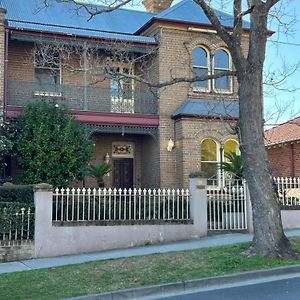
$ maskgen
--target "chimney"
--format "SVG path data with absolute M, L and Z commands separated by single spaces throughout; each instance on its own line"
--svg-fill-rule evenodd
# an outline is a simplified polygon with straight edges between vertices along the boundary
M 143 0 L 143 3 L 145 7 L 148 12 L 154 12 L 158 13 L 170 7 L 173 1 L 174 0 Z
M 5 16 L 7 12 L 8 11 L 4 8 L 1 8 L 0 6 L 0 25 L 4 25 L 5 23 Z

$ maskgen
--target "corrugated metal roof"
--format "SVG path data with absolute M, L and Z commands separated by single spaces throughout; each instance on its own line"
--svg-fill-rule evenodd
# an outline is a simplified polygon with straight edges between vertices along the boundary
M 154 16 L 137 31 L 136 33 L 140 32 L 149 26 L 152 22 L 156 20 L 173 21 L 195 24 L 211 26 L 211 22 L 209 21 L 201 7 L 192 0 L 184 0 Z M 233 27 L 233 23 L 234 19 L 230 14 L 227 14 L 217 10 L 214 10 L 221 23 L 225 27 Z M 250 29 L 250 23 L 246 21 L 243 21 L 243 29 Z
M 201 117 L 232 118 L 239 118 L 239 105 L 238 101 L 228 100 L 221 100 L 199 99 L 187 99 L 172 115 L 173 118 L 186 115 L 189 116 Z
M 124 34 L 116 33 L 111 33 L 100 31 L 80 29 L 55 26 L 35 24 L 23 23 L 24 22 L 9 21 L 8 24 L 10 28 L 13 28 L 26 30 L 26 29 L 30 30 L 47 32 L 58 33 L 68 35 L 72 35 L 88 37 L 95 38 L 108 39 L 125 41 L 145 43 L 156 43 L 155 38 L 151 37 Z
M 204 12 L 200 6 L 196 4 L 193 0 L 183 0 L 177 4 L 163 11 L 154 17 L 156 19 L 160 19 L 173 20 L 194 23 L 205 24 L 210 25 L 211 23 L 206 16 Z M 222 25 L 226 27 L 233 27 L 233 23 L 234 19 L 232 15 L 227 14 L 217 10 L 214 10 Z M 243 28 L 250 28 L 250 23 L 247 22 L 243 22 Z
M 104 13 L 96 16 L 88 22 L 89 15 L 84 8 L 79 8 L 75 4 L 52 1 L 50 6 L 46 8 L 42 8 L 42 0 L 1 0 L 0 6 L 7 9 L 8 26 L 27 29 L 66 33 L 70 33 L 87 36 L 101 37 L 105 34 L 107 38 L 122 38 L 115 33 L 125 34 L 126 40 L 153 42 L 153 38 L 142 37 L 140 41 L 138 36 L 129 37 L 153 16 L 152 13 L 121 9 L 115 10 L 109 13 Z M 107 33 L 100 36 L 101 31 Z

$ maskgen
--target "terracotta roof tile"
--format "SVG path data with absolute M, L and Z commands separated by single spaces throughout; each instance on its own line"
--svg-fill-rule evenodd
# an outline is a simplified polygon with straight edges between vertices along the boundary
M 300 140 L 300 116 L 283 123 L 266 131 L 265 132 L 265 145 L 267 146 L 279 144 L 289 142 Z

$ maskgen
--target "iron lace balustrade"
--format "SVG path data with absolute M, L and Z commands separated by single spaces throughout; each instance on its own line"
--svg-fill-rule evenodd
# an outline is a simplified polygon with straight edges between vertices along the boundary
M 37 86 L 34 82 L 16 81 L 8 81 L 8 98 L 7 105 L 14 106 L 23 107 L 30 103 L 42 100 L 54 102 L 60 106 L 70 110 L 83 110 L 99 112 L 127 113 L 146 114 L 156 115 L 158 112 L 158 104 L 157 99 L 154 94 L 149 91 L 135 90 L 129 95 L 126 93 L 116 96 L 110 88 L 87 87 L 75 85 Z

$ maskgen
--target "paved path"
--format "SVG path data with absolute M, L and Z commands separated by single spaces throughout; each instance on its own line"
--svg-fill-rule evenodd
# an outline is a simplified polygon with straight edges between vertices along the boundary
M 82 254 L 56 257 L 35 259 L 4 263 L 0 263 L 0 273 L 5 273 L 22 271 L 68 265 L 100 260 L 112 259 L 137 256 L 149 255 L 149 254 L 173 252 L 187 250 L 197 249 L 218 246 L 226 245 L 244 242 L 251 241 L 253 235 L 238 233 L 234 233 L 230 234 L 221 234 L 200 238 L 195 240 L 191 240 L 171 243 L 148 246 L 128 248 L 95 253 Z M 300 236 L 300 229 L 290 230 L 286 231 L 286 235 L 289 237 L 296 236 Z

